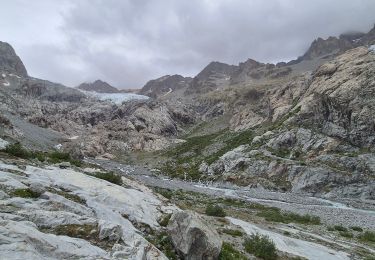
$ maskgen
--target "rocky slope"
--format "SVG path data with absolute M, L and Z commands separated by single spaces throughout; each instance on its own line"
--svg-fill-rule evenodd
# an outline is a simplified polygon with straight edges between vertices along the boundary
M 320 196 L 335 197 L 356 197 L 366 199 L 374 199 L 375 178 L 373 166 L 374 157 L 373 124 L 374 71 L 375 53 L 367 47 L 359 47 L 347 51 L 319 67 L 310 74 L 306 73 L 299 75 L 285 75 L 275 81 L 254 82 L 247 86 L 230 87 L 216 93 L 216 108 L 219 104 L 223 110 L 213 118 L 226 120 L 226 127 L 213 134 L 205 135 L 205 131 L 212 128 L 213 123 L 204 123 L 197 127 L 200 137 L 191 137 L 186 144 L 178 146 L 165 154 L 169 156 L 168 167 L 161 168 L 180 177 L 187 175 L 194 178 L 205 178 L 232 182 L 242 185 L 257 185 L 270 189 L 297 192 L 306 192 Z M 258 63 L 252 62 L 250 68 L 268 67 Z
M 83 83 L 76 87 L 78 88 L 78 89 L 86 91 L 93 91 L 99 93 L 119 93 L 119 90 L 106 82 L 99 80 L 97 80 L 91 83 Z
M 61 143 L 64 149 L 72 150 L 71 152 L 78 156 L 96 156 L 111 153 L 124 153 L 137 150 L 144 151 L 159 150 L 179 141 L 176 137 L 177 133 L 182 130 L 182 126 L 195 121 L 183 106 L 176 107 L 168 106 L 160 102 L 145 99 L 128 102 L 121 102 L 122 96 L 129 95 L 129 99 L 138 98 L 136 95 L 123 93 L 110 93 L 106 95 L 120 95 L 112 97 L 121 101 L 115 103 L 105 100 L 101 96 L 87 95 L 76 89 L 66 87 L 62 85 L 30 77 L 15 65 L 23 63 L 8 44 L 2 43 L 0 48 L 10 52 L 3 56 L 0 83 L 0 110 L 2 121 L 0 125 L 1 138 L 11 141 L 20 140 L 25 145 L 35 149 L 50 149 Z M 87 90 L 93 90 L 101 92 L 114 92 L 113 88 L 104 82 L 96 81 L 95 83 L 86 85 L 81 87 Z M 38 132 L 44 133 L 45 138 L 39 138 Z M 41 130 L 36 127 L 46 128 Z

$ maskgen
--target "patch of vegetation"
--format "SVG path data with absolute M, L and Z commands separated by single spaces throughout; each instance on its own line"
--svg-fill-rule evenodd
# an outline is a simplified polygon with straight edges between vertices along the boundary
M 52 193 L 54 193 L 64 197 L 67 199 L 83 205 L 86 205 L 86 200 L 77 195 L 70 192 L 65 191 L 61 190 L 51 189 L 47 189 Z
M 35 192 L 28 188 L 23 189 L 21 188 L 19 189 L 17 189 L 12 192 L 12 195 L 17 197 L 28 198 L 37 198 L 41 195 L 39 193 Z
M 349 230 L 347 228 L 341 225 L 336 225 L 332 228 L 334 228 L 334 230 L 343 232 L 347 232 Z
M 94 176 L 94 177 L 105 180 L 114 184 L 120 185 L 120 187 L 123 183 L 122 179 L 120 175 L 113 172 L 99 172 L 92 175 Z
M 349 238 L 353 238 L 353 233 L 352 233 L 348 231 L 340 231 L 339 234 L 344 237 Z
M 21 143 L 17 142 L 13 144 L 9 144 L 3 151 L 13 156 L 25 159 L 36 159 L 40 161 L 40 162 L 44 162 L 47 161 L 51 163 L 55 163 L 68 162 L 75 166 L 80 167 L 82 166 L 82 161 L 71 158 L 70 154 L 58 151 L 54 151 L 52 152 L 46 153 L 39 151 L 30 151 L 23 147 Z
M 363 232 L 363 229 L 361 227 L 357 226 L 352 226 L 351 229 L 358 232 Z
M 247 258 L 247 257 L 237 250 L 230 244 L 226 242 L 223 242 L 221 250 L 219 257 L 219 260 L 246 260 Z
M 245 240 L 244 244 L 245 250 L 249 253 L 254 255 L 262 259 L 268 260 L 272 260 L 277 259 L 277 256 L 276 247 L 273 241 L 267 236 L 262 235 L 258 234 L 254 234 Z
M 365 231 L 364 233 L 358 236 L 358 237 L 361 241 L 370 242 L 375 242 L 375 232 L 373 231 Z
M 18 142 L 16 143 L 7 145 L 5 149 L 3 151 L 7 153 L 16 157 L 22 158 L 24 159 L 28 159 L 30 158 L 32 154 L 21 145 L 22 144 Z
M 209 216 L 224 217 L 226 216 L 226 214 L 223 208 L 218 205 L 214 205 L 210 204 L 206 207 L 205 213 Z
M 162 216 L 158 222 L 160 226 L 165 227 L 167 226 L 172 215 L 173 214 L 166 214 Z
M 236 133 L 231 132 L 227 129 L 224 129 L 215 133 L 206 135 L 189 137 L 187 138 L 185 143 L 178 145 L 164 153 L 165 156 L 172 159 L 172 161 L 165 163 L 160 169 L 162 172 L 174 178 L 185 178 L 196 180 L 202 178 L 202 174 L 198 171 L 200 164 L 204 161 L 209 164 L 210 164 L 217 160 L 221 156 L 227 152 L 241 145 L 250 143 L 253 136 L 253 131 L 249 130 Z M 219 149 L 211 154 L 204 154 L 204 151 L 211 145 L 217 143 L 222 144 Z
M 258 213 L 257 216 L 263 217 L 265 220 L 274 222 L 291 223 L 291 222 L 296 223 L 305 224 L 318 225 L 321 223 L 319 217 L 306 214 L 304 215 L 293 213 L 282 212 L 280 209 L 276 208 L 265 208 L 265 209 Z
M 221 232 L 232 236 L 235 237 L 241 237 L 245 234 L 239 230 L 227 229 L 222 229 Z
M 165 254 L 167 258 L 171 260 L 175 260 L 180 259 L 177 254 L 175 250 L 171 239 L 169 235 L 165 232 L 162 232 L 154 236 L 148 236 L 147 239 L 150 243 L 154 245 L 161 251 Z
M 158 188 L 160 187 L 156 187 L 154 188 L 155 192 L 156 192 L 160 194 L 164 197 L 168 199 L 171 199 L 173 195 L 173 191 L 168 189 Z
M 288 231 L 284 231 L 283 234 L 287 236 L 290 236 L 292 234 Z

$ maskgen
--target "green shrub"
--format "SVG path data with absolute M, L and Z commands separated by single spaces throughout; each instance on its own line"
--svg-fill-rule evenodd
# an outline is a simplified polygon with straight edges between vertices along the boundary
M 167 226 L 172 215 L 173 214 L 165 214 L 165 215 L 161 217 L 161 218 L 158 222 L 160 226 L 165 227 Z
M 54 163 L 58 163 L 62 161 L 69 161 L 71 158 L 69 153 L 61 152 L 57 151 L 53 151 L 53 152 L 48 153 L 48 156 L 51 162 Z
M 180 259 L 176 253 L 175 249 L 174 248 L 172 240 L 169 235 L 165 232 L 161 232 L 161 233 L 155 235 L 151 235 L 147 237 L 146 237 L 149 242 L 154 245 L 167 256 L 167 258 L 171 260 L 175 260 Z
M 17 197 L 28 198 L 37 198 L 41 195 L 38 193 L 33 191 L 28 188 L 23 189 L 21 188 L 13 191 L 12 194 Z
M 272 260 L 277 259 L 277 256 L 276 247 L 274 243 L 268 236 L 258 234 L 254 234 L 245 240 L 244 244 L 245 250 L 249 253 L 254 255 L 262 259 L 268 260 Z
M 364 230 L 362 228 L 357 226 L 353 226 L 352 228 L 351 226 L 351 229 L 358 232 L 362 232 Z
M 223 229 L 222 232 L 223 233 L 236 237 L 242 237 L 244 235 L 243 232 L 242 232 L 239 230 L 227 229 Z
M 121 185 L 123 184 L 121 176 L 113 172 L 100 172 L 93 175 L 94 177 L 102 179 L 110 182 L 114 184 Z
M 340 231 L 339 234 L 344 237 L 349 238 L 353 238 L 353 234 L 351 232 L 347 231 Z
M 32 156 L 30 156 L 37 159 L 41 162 L 44 162 L 46 159 L 46 155 L 42 152 L 32 152 Z
M 4 149 L 4 153 L 5 152 L 9 154 L 20 158 L 27 159 L 31 157 L 31 153 L 22 146 L 21 143 L 17 142 L 18 143 L 10 144 Z
M 365 231 L 363 234 L 359 235 L 359 239 L 363 241 L 371 242 L 375 242 L 375 232 L 373 231 Z
M 342 226 L 343 225 L 335 225 L 334 228 L 336 231 L 346 232 L 349 230 L 347 228 Z
M 211 216 L 221 217 L 225 217 L 226 215 L 226 214 L 222 207 L 221 207 L 217 205 L 213 205 L 211 204 L 207 206 L 205 211 L 206 215 Z
M 232 245 L 226 242 L 225 241 L 222 245 L 221 251 L 219 256 L 219 260 L 246 260 L 247 258 L 247 257 L 234 248 Z
M 316 216 L 312 216 L 307 214 L 303 215 L 301 215 L 294 213 L 290 213 L 282 212 L 280 209 L 276 208 L 266 208 L 257 214 L 257 216 L 265 217 L 265 220 L 275 222 L 289 223 L 294 222 L 292 223 L 309 224 L 316 225 L 320 224 L 320 218 Z

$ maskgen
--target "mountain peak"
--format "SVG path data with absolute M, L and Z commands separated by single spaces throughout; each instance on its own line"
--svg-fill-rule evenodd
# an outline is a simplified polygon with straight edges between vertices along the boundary
M 23 63 L 19 57 L 16 53 L 11 45 L 5 42 L 0 41 L 0 71 L 6 72 L 8 73 L 12 73 L 20 76 L 27 77 L 27 71 Z
M 112 86 L 108 83 L 99 79 L 91 83 L 83 83 L 81 84 L 76 88 L 87 91 L 91 91 L 99 93 L 118 93 L 119 91 L 118 89 Z

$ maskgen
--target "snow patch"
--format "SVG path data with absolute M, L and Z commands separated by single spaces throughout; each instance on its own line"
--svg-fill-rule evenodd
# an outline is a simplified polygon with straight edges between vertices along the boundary
M 3 86 L 10 86 L 10 83 L 7 81 L 6 80 L 3 84 Z
M 375 45 L 371 45 L 369 48 L 370 51 L 374 53 L 375 53 Z

